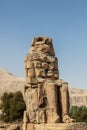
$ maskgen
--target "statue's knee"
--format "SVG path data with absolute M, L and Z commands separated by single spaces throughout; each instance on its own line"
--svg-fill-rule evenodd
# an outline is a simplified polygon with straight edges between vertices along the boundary
M 61 88 L 60 87 L 61 91 L 67 91 L 68 89 L 68 83 L 67 82 L 63 82 Z
M 52 80 L 46 80 L 45 84 L 43 84 L 47 87 L 52 87 L 56 85 L 54 81 Z

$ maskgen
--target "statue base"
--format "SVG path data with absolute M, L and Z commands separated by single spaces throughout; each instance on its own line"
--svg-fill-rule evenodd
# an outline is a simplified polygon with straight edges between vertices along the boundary
M 24 123 L 23 126 L 23 130 L 87 130 L 87 123 L 85 122 L 80 122 L 76 123 L 62 123 L 48 124 L 40 124 L 26 123 L 28 124 Z

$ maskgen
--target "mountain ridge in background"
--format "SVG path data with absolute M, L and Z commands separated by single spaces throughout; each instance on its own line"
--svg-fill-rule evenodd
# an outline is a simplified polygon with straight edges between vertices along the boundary
M 24 85 L 25 83 L 25 79 L 23 78 L 19 78 L 3 69 L 0 69 L 0 96 L 5 92 L 11 92 L 22 91 L 23 92 Z M 87 90 L 79 89 L 71 87 L 69 87 L 70 102 L 71 107 L 72 106 L 75 105 L 79 106 L 84 105 L 82 106 L 87 106 Z
M 14 75 L 11 73 L 10 73 L 7 71 L 3 69 L 0 69 L 0 95 L 1 95 L 5 92 L 10 92 L 21 91 L 19 90 L 23 91 L 23 89 L 25 82 L 24 78 L 19 78 Z

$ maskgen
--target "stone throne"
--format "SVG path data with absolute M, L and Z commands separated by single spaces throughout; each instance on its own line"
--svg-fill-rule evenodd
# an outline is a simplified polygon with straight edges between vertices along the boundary
M 25 60 L 26 79 L 26 83 L 24 89 L 24 98 L 26 105 L 26 110 L 24 113 L 24 119 L 23 130 L 32 130 L 36 129 L 38 130 L 38 124 L 47 124 L 52 123 L 50 124 L 59 123 L 69 123 L 69 124 L 74 121 L 74 120 L 70 118 L 68 114 L 69 110 L 69 100 L 68 83 L 63 80 L 59 79 L 58 60 L 55 54 L 52 42 L 52 39 L 47 37 L 35 37 L 32 42 L 30 50 L 28 54 L 26 55 Z M 42 128 L 45 129 L 47 128 Z

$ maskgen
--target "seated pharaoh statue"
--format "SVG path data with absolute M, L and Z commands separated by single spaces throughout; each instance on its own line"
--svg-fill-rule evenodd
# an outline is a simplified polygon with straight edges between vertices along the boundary
M 55 54 L 52 42 L 52 39 L 47 37 L 35 37 L 32 42 L 31 49 L 30 47 L 30 52 L 26 55 L 25 60 L 26 79 L 26 83 L 24 89 L 24 98 L 26 105 L 26 110 L 24 113 L 24 119 L 26 123 L 34 123 L 38 124 L 45 123 L 70 123 L 74 121 L 74 120 L 70 118 L 68 113 L 69 111 L 69 100 L 68 83 L 63 80 L 59 79 L 58 60 L 56 56 L 55 58 Z

